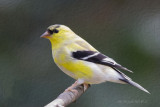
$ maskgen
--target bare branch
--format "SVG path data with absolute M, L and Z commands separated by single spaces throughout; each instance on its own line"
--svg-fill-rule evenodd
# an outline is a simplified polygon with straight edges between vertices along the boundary
M 54 100 L 45 106 L 46 107 L 65 107 L 70 104 L 74 102 L 88 89 L 90 85 L 89 84 L 87 88 L 84 88 L 84 85 L 80 85 L 78 86 L 73 88 L 74 92 L 72 91 L 65 91 L 62 93 Z

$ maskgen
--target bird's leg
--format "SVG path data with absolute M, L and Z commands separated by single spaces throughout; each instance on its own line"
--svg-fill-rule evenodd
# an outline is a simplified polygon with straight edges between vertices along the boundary
M 91 84 L 83 83 L 84 88 L 84 92 L 89 86 L 90 88 L 90 85 Z
M 80 79 L 76 80 L 78 81 L 74 81 L 76 82 L 73 84 L 64 91 L 67 92 L 65 91 L 70 91 L 76 93 L 77 93 L 77 90 L 74 89 L 75 87 L 84 83 L 84 80 Z M 84 87 L 86 86 L 85 84 Z
M 77 91 L 73 89 L 77 86 L 78 86 L 77 82 L 78 83 L 76 80 L 74 84 L 73 84 L 65 90 L 65 92 L 67 91 L 71 91 L 74 92 L 72 91 L 76 92 L 74 91 L 78 92 Z

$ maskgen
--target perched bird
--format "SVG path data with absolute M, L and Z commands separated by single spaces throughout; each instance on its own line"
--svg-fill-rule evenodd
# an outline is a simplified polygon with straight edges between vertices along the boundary
M 86 84 L 97 84 L 108 81 L 118 83 L 126 84 L 126 83 L 134 86 L 148 93 L 149 93 L 147 90 L 120 71 L 119 70 L 119 69 L 131 72 L 133 72 L 119 64 L 111 58 L 101 53 L 93 47 L 87 42 L 79 36 L 73 32 L 70 28 L 64 25 L 56 24 L 48 27 L 45 33 L 41 35 L 42 38 L 46 38 L 50 40 L 52 47 L 52 54 L 54 61 L 59 68 L 65 73 L 71 77 L 77 80 L 72 86 L 73 87 L 78 85 L 83 84 L 86 86 Z

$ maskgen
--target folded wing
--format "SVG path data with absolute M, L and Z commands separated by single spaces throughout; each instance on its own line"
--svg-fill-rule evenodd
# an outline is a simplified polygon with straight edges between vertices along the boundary
M 72 52 L 72 57 L 76 59 L 81 60 L 87 61 L 103 65 L 111 66 L 109 67 L 121 69 L 127 71 L 132 72 L 132 71 L 124 67 L 116 62 L 111 58 L 110 59 L 107 55 L 106 57 L 105 55 L 95 51 L 75 51 L 77 52 Z

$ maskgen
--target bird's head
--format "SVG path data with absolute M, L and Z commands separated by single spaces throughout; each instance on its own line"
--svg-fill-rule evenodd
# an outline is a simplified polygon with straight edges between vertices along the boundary
M 52 45 L 52 49 L 54 47 L 56 47 L 61 44 L 68 42 L 71 42 L 69 41 L 75 38 L 73 37 L 76 37 L 75 33 L 68 27 L 64 25 L 56 24 L 54 25 L 52 25 L 47 28 L 46 32 L 41 35 L 41 38 L 44 38 L 49 39 Z
M 70 33 L 71 34 L 74 32 L 68 27 L 64 25 L 56 24 L 54 25 L 52 25 L 48 27 L 45 33 L 41 35 L 41 38 L 46 38 L 50 40 L 55 39 L 59 39 L 59 38 L 63 39 L 69 36 L 68 34 Z

